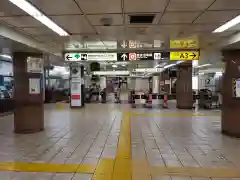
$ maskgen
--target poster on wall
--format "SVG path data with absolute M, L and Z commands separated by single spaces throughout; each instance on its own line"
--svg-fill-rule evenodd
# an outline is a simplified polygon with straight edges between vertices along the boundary
M 29 81 L 29 94 L 40 94 L 41 92 L 41 83 L 40 85 L 41 82 L 39 78 L 30 78 Z
M 43 73 L 43 59 L 40 58 L 28 57 L 27 62 L 27 71 L 30 73 Z

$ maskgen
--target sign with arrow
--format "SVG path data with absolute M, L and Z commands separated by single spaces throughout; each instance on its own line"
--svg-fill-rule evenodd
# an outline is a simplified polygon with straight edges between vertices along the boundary
M 125 54 L 127 53 L 123 53 L 121 56 L 121 59 L 124 61 L 128 60 L 128 55 Z
M 178 52 L 170 52 L 170 60 L 179 60 L 183 61 L 188 60 L 199 60 L 200 54 L 199 56 L 199 51 L 182 51 Z
M 127 46 L 127 44 L 125 40 L 123 40 L 122 45 L 121 43 L 122 48 L 126 48 Z
M 65 61 L 75 62 L 80 61 L 81 61 L 81 54 L 79 53 L 65 53 L 64 58 L 65 56 Z

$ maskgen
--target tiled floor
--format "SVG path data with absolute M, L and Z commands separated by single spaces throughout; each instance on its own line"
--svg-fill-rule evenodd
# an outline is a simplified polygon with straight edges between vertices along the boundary
M 51 164 L 84 164 L 95 165 L 98 172 L 98 166 L 101 160 L 106 159 L 112 160 L 115 168 L 119 167 L 117 163 L 119 152 L 121 155 L 119 148 L 121 142 L 119 138 L 123 137 L 123 141 L 131 141 L 129 147 L 131 154 L 132 172 L 132 179 L 150 179 L 154 180 L 163 179 L 170 179 L 174 180 L 187 179 L 199 180 L 210 179 L 218 179 L 213 177 L 192 177 L 197 173 L 208 172 L 209 168 L 227 168 L 231 169 L 240 168 L 240 140 L 231 138 L 224 136 L 220 133 L 220 112 L 214 111 L 197 112 L 197 116 L 192 114 L 196 112 L 172 109 L 165 110 L 157 109 L 134 109 L 130 108 L 126 105 L 103 104 L 89 104 L 86 108 L 79 110 L 70 110 L 67 104 L 56 104 L 54 105 L 46 105 L 45 112 L 45 131 L 39 133 L 28 135 L 17 135 L 13 133 L 13 116 L 0 117 L 0 170 L 2 162 L 26 162 Z M 71 172 L 67 173 L 61 173 L 41 171 L 37 172 L 24 172 L 0 171 L 0 179 L 13 180 L 26 180 L 30 179 L 39 180 L 88 180 L 92 179 L 97 180 L 102 179 L 93 176 L 94 172 L 88 174 Z M 128 124 L 123 124 L 125 114 L 130 115 L 129 132 L 128 131 Z M 125 151 L 126 142 L 121 148 Z M 176 173 L 170 173 L 172 167 Z M 126 179 L 123 175 L 117 179 Z M 185 173 L 182 171 L 187 171 L 187 175 L 181 176 Z M 167 170 L 167 173 L 160 173 Z M 114 175 L 115 169 L 112 170 Z M 113 175 L 110 179 L 114 179 Z

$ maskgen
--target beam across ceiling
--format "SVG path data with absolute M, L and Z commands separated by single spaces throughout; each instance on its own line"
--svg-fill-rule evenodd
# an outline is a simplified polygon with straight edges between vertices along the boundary
M 58 51 L 55 49 L 39 42 L 28 36 L 21 34 L 13 29 L 14 28 L 9 28 L 0 24 L 0 36 L 2 36 L 9 39 L 22 44 L 29 46 L 31 48 L 37 49 L 37 50 L 48 53 L 53 54 L 57 53 Z

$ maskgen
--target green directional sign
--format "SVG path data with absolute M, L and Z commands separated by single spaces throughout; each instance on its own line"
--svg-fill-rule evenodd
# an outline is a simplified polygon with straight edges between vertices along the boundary
M 71 61 L 72 62 L 81 61 L 81 54 L 79 53 L 65 53 L 64 57 L 65 55 L 65 61 Z
M 75 56 L 73 56 L 77 59 L 78 59 L 82 56 L 79 54 L 75 54 Z

